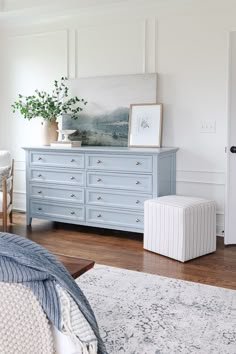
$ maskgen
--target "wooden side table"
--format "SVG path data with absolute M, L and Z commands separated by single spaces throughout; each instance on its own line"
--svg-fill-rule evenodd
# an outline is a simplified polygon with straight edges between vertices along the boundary
M 54 254 L 58 259 L 65 266 L 75 280 L 77 278 L 89 270 L 92 269 L 95 263 L 94 261 L 90 260 L 88 260 L 76 257 L 72 257 L 60 254 L 55 254 L 54 252 Z

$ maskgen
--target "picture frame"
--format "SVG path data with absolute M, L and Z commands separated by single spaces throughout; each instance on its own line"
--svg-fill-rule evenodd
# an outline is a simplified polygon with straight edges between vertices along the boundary
M 129 122 L 129 126 L 128 143 L 129 147 L 161 147 L 162 131 L 163 109 L 163 105 L 160 103 L 147 103 L 143 104 L 130 104 Z

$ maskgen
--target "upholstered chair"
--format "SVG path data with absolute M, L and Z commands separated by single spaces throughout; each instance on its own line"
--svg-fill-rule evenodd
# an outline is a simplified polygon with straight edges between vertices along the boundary
M 11 224 L 13 221 L 13 187 L 14 165 L 14 161 L 11 157 L 11 156 L 10 152 L 6 151 L 0 150 L 0 218 L 2 218 L 3 230 L 4 231 L 6 231 L 7 227 L 8 215 Z

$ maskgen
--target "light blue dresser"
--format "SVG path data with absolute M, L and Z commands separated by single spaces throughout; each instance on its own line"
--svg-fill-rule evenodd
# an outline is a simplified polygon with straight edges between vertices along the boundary
M 26 147 L 26 154 L 27 206 L 27 225 L 31 224 L 32 218 L 37 218 L 76 224 L 137 232 L 143 232 L 144 221 L 143 206 L 145 200 L 165 195 L 176 194 L 176 154 L 177 148 L 145 148 L 89 147 L 66 149 L 47 147 Z

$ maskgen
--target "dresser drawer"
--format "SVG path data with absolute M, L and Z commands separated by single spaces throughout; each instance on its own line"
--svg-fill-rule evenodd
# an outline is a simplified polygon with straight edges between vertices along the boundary
M 97 224 L 104 224 L 115 226 L 122 226 L 135 228 L 139 229 L 143 229 L 144 225 L 144 218 L 142 213 L 136 212 L 122 211 L 113 209 L 108 209 L 96 207 L 87 207 L 86 218 L 87 218 L 87 222 Z
M 36 217 L 42 217 L 44 216 L 51 217 L 53 221 L 53 217 L 57 218 L 74 220 L 77 221 L 83 221 L 85 220 L 85 216 L 84 207 L 82 206 L 67 206 L 63 204 L 56 204 L 52 203 L 40 202 L 35 200 L 31 200 L 31 210 L 32 214 Z
M 33 166 L 63 167 L 78 168 L 84 168 L 84 154 L 67 153 L 57 152 L 43 152 L 34 151 L 36 152 L 31 152 L 30 157 L 30 165 Z
M 119 171 L 136 172 L 152 172 L 152 156 L 140 156 L 136 155 L 132 156 L 128 155 L 106 155 L 88 154 L 86 157 L 86 169 L 107 170 Z
M 120 189 L 150 193 L 152 193 L 152 175 L 130 174 L 124 174 L 122 173 L 118 174 L 95 172 L 87 172 L 87 186 L 90 187 L 109 188 L 116 189 Z
M 84 189 L 68 188 L 62 186 L 58 188 L 50 185 L 46 186 L 38 184 L 31 184 L 30 187 L 30 196 L 42 200 L 62 201 L 74 203 L 84 203 Z
M 66 184 L 83 186 L 84 184 L 84 171 L 80 171 L 76 170 L 65 171 L 53 169 L 36 169 L 36 168 L 30 170 L 30 177 L 31 181 L 49 183 L 61 183 Z
M 143 210 L 144 206 L 144 201 L 152 198 L 152 194 L 130 194 L 126 192 L 118 191 L 120 192 L 113 191 L 109 191 L 101 189 L 102 190 L 94 190 L 88 189 L 86 192 L 86 200 L 87 204 L 94 205 L 106 206 L 115 207 L 128 208 L 140 210 Z

